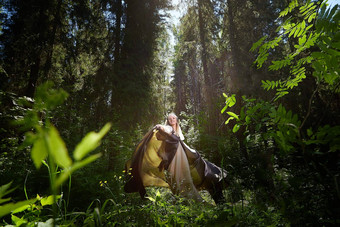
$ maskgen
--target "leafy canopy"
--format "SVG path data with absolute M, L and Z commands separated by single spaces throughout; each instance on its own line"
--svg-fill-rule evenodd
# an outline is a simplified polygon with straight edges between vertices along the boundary
M 315 2 L 307 1 L 306 4 L 301 5 L 295 0 L 290 3 L 288 7 L 280 13 L 280 18 L 286 17 L 294 10 L 299 11 L 297 16 L 289 16 L 278 28 L 279 35 L 272 40 L 266 41 L 267 37 L 262 38 L 252 46 L 251 51 L 259 49 L 255 63 L 259 69 L 268 58 L 274 48 L 280 45 L 286 46 L 290 43 L 293 43 L 293 50 L 282 59 L 272 61 L 269 70 L 278 71 L 288 66 L 290 74 L 285 79 L 274 81 L 267 80 L 262 82 L 262 87 L 267 90 L 276 89 L 275 101 L 287 94 L 308 76 L 306 68 L 311 67 L 315 70 L 311 75 L 315 77 L 318 84 L 324 84 L 340 91 L 336 86 L 339 82 L 340 49 L 339 16 L 338 4 L 332 8 L 328 8 L 326 2 L 320 1 Z

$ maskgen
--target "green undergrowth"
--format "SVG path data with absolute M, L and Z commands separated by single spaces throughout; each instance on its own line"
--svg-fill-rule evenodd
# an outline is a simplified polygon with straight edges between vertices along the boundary
M 200 192 L 206 202 L 200 203 L 175 196 L 166 188 L 149 188 L 147 191 L 147 196 L 143 201 L 138 194 L 121 194 L 113 199 L 108 199 L 104 201 L 96 200 L 92 202 L 85 213 L 70 213 L 70 216 L 75 216 L 66 225 L 104 226 L 284 226 L 288 225 L 277 210 L 272 207 L 265 209 L 255 206 L 249 201 L 245 200 L 234 203 L 226 203 L 216 206 L 206 191 Z M 109 191 L 108 182 L 102 182 L 104 188 Z
M 120 203 L 113 207 L 114 211 L 108 209 L 103 217 L 102 221 L 111 224 L 116 224 L 124 226 L 143 226 L 147 225 L 154 226 L 251 226 L 285 226 L 285 222 L 278 211 L 273 208 L 264 209 L 259 207 L 253 206 L 251 202 L 246 200 L 231 203 L 227 202 L 220 205 L 215 205 L 207 191 L 200 192 L 205 201 L 204 203 L 200 203 L 175 196 L 168 189 L 162 188 L 151 188 L 147 190 L 148 195 L 146 200 L 140 200 L 139 195 L 128 195 L 124 204 Z M 227 198 L 229 193 L 225 191 Z
M 55 215 L 54 224 L 58 226 L 285 226 L 289 223 L 281 217 L 280 211 L 272 207 L 265 207 L 256 206 L 255 196 L 252 191 L 243 192 L 242 200 L 235 200 L 231 203 L 232 197 L 232 191 L 228 189 L 224 191 L 227 202 L 223 204 L 216 205 L 207 191 L 201 191 L 200 193 L 205 202 L 195 202 L 172 194 L 170 190 L 166 188 L 147 188 L 147 195 L 145 199 L 141 199 L 138 193 L 127 194 L 123 192 L 123 186 L 125 182 L 124 173 L 115 175 L 110 179 L 104 179 L 99 181 L 96 187 L 98 194 L 105 195 L 100 199 L 94 199 L 85 209 L 79 210 L 75 209 L 71 211 L 67 209 L 67 198 L 62 195 L 57 197 L 58 215 Z M 0 224 L 7 226 L 53 226 L 53 217 L 51 214 L 52 200 L 51 196 L 38 196 L 33 202 L 13 211 L 10 215 L 4 217 Z
M 167 188 L 147 188 L 147 198 L 141 199 L 138 193 L 126 194 L 123 190 L 126 178 L 123 170 L 123 165 L 127 157 L 131 157 L 127 149 L 133 142 L 117 143 L 121 152 L 114 157 L 118 164 L 113 170 L 107 170 L 108 153 L 104 151 L 108 140 L 114 135 L 119 140 L 125 141 L 112 124 L 107 124 L 98 132 L 89 132 L 72 150 L 57 128 L 57 124 L 53 124 L 53 111 L 66 99 L 67 95 L 63 90 L 54 89 L 52 83 L 46 83 L 39 87 L 35 99 L 20 98 L 17 124 L 25 132 L 25 139 L 21 146 L 29 151 L 27 159 L 35 170 L 28 171 L 22 185 L 17 178 L 12 178 L 12 182 L 1 182 L 0 189 L 0 225 L 7 226 L 266 226 L 271 225 L 276 226 L 285 225 L 286 221 L 282 218 L 281 211 L 269 205 L 259 206 L 255 192 L 243 190 L 236 175 L 229 179 L 234 183 L 225 191 L 226 203 L 219 205 L 215 205 L 208 192 L 202 190 L 201 194 L 205 202 L 197 202 L 173 195 Z M 40 182 L 41 187 L 33 186 L 38 182 L 33 176 L 34 171 L 45 174 L 44 182 Z M 4 164 L 9 158 L 1 158 Z M 25 194 L 24 198 L 17 195 Z

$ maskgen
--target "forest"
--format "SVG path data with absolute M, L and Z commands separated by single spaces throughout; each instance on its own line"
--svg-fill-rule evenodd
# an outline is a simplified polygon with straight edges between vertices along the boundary
M 340 13 L 336 1 L 312 0 L 122 0 L 2 0 L 0 7 L 0 225 L 9 226 L 340 226 Z M 147 198 L 141 199 L 138 193 L 127 193 L 122 189 L 129 176 L 124 165 L 131 157 L 143 136 L 157 124 L 163 124 L 169 112 L 174 112 L 179 118 L 186 143 L 197 150 L 201 156 L 224 169 L 227 174 L 228 185 L 223 189 L 224 203 L 216 204 L 207 191 L 199 191 L 205 202 L 200 203 L 172 193 L 168 188 L 154 187 L 147 188 Z M 177 12 L 178 21 L 174 22 L 174 12 Z

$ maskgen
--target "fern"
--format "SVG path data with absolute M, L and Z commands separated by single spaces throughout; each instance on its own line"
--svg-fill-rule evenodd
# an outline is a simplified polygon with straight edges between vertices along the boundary
M 311 7 L 314 7 L 315 9 L 315 7 L 314 3 L 309 3 L 311 4 L 307 4 L 303 6 L 302 5 L 299 9 L 301 14 L 302 12 L 303 14 L 301 15 L 303 15 L 308 12 L 310 11 Z
M 285 59 L 276 61 L 272 61 L 272 65 L 269 66 L 269 70 L 274 71 L 278 70 L 291 64 L 292 59 L 288 57 Z
M 261 83 L 262 81 L 262 87 L 268 91 L 268 90 L 273 89 L 281 85 L 281 82 L 279 81 L 268 81 L 270 80 L 263 81 L 262 79 Z
M 300 136 L 299 133 L 299 128 L 301 124 L 301 122 L 298 118 L 298 114 L 293 114 L 291 110 L 287 111 L 281 104 L 276 108 L 271 108 L 271 112 L 268 114 L 271 119 L 271 124 L 276 125 L 277 129 L 276 129 L 275 133 L 272 133 L 277 144 L 281 147 L 283 151 L 287 152 L 291 151 L 294 147 L 292 143 L 298 140 L 296 139 Z
M 276 37 L 276 38 L 262 45 L 259 49 L 259 54 L 257 58 L 254 62 L 258 66 L 256 67 L 261 68 L 263 64 L 267 59 L 269 55 L 268 50 L 272 49 L 279 45 L 279 44 L 282 40 L 282 39 L 281 35 L 280 37 Z
M 339 12 L 337 4 L 331 9 L 327 9 L 327 4 L 318 2 L 308 2 L 303 5 L 299 5 L 298 1 L 292 1 L 287 8 L 280 13 L 280 18 L 289 15 L 292 11 L 298 7 L 299 13 L 298 17 L 291 17 L 282 23 L 278 31 L 283 31 L 280 35 L 272 40 L 264 42 L 267 37 L 264 37 L 254 44 L 251 50 L 259 49 L 257 58 L 254 62 L 258 68 L 262 67 L 264 63 L 268 58 L 270 49 L 275 49 L 282 41 L 286 39 L 285 37 L 297 39 L 297 44 L 294 45 L 294 50 L 283 59 L 273 60 L 269 68 L 270 71 L 276 71 L 288 67 L 290 74 L 286 79 L 278 81 L 262 81 L 262 86 L 264 90 L 276 89 L 275 101 L 287 94 L 306 78 L 306 68 L 311 66 L 315 71 L 311 74 L 316 77 L 318 82 L 324 82 L 330 85 L 334 86 L 336 81 L 340 81 L 339 74 L 340 57 L 339 22 Z M 322 50 L 310 53 L 310 47 L 318 46 Z M 300 58 L 303 52 L 307 57 Z
M 294 10 L 297 6 L 298 8 L 298 1 L 296 0 L 292 0 L 294 1 L 291 1 L 288 7 L 279 14 L 279 17 L 283 17 L 287 15 L 289 15 L 287 14 L 293 11 L 291 10 Z
M 254 51 L 262 44 L 265 39 L 267 39 L 268 36 L 265 36 L 263 37 L 255 43 L 253 44 L 250 50 L 250 51 Z

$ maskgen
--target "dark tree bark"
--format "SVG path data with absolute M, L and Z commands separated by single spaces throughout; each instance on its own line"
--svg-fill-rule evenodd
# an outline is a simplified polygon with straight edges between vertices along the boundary
M 206 43 L 206 34 L 207 32 L 206 27 L 204 21 L 203 14 L 204 4 L 203 0 L 198 0 L 198 6 L 199 28 L 199 33 L 201 49 L 201 57 L 204 77 L 205 91 L 205 99 L 207 108 L 206 113 L 209 120 L 207 127 L 209 134 L 211 134 L 215 132 L 215 124 L 211 124 L 214 114 L 213 101 L 212 80 L 210 75 L 208 57 L 208 53 Z
M 114 66 L 116 72 L 117 70 L 117 68 L 120 61 L 121 41 L 121 20 L 123 13 L 123 9 L 122 0 L 117 0 L 116 3 L 116 22 L 115 33 L 114 52 Z
M 34 97 L 35 90 L 36 88 L 39 75 L 40 67 L 40 62 L 41 60 L 40 55 L 38 55 L 35 60 L 31 67 L 30 75 L 25 95 L 29 97 Z
M 30 68 L 31 68 L 28 83 L 26 89 L 26 93 L 25 95 L 29 97 L 34 97 L 35 90 L 37 85 L 37 82 L 39 78 L 39 74 L 41 70 L 41 57 L 44 46 L 44 42 L 46 41 L 46 37 L 45 35 L 48 31 L 47 32 L 48 17 L 46 14 L 49 4 L 48 2 L 43 2 L 41 5 L 39 12 L 38 20 L 34 21 L 36 23 L 41 25 L 36 27 L 32 30 L 33 34 L 34 34 L 38 36 L 37 40 L 34 44 L 36 49 L 37 50 L 33 51 L 34 60 Z
M 235 85 L 239 88 L 240 82 L 239 78 L 237 78 L 241 76 L 239 73 L 241 71 L 236 69 L 240 69 L 240 65 L 238 56 L 237 37 L 237 31 L 235 22 L 235 18 L 234 14 L 236 7 L 235 8 L 236 1 L 232 0 L 228 0 L 228 11 L 227 16 L 228 14 L 229 39 L 231 50 L 231 55 L 232 63 L 231 72 L 230 74 Z
M 57 29 L 60 24 L 61 24 L 60 17 L 62 2 L 62 0 L 58 0 L 58 2 L 54 17 L 53 23 L 53 27 L 52 31 L 50 35 L 49 42 L 47 48 L 48 48 L 46 62 L 45 61 L 44 72 L 44 78 L 47 79 L 51 67 L 55 41 Z
M 206 34 L 203 16 L 203 0 L 199 0 L 198 3 L 199 24 L 199 30 L 200 42 L 202 49 L 201 57 L 202 61 L 203 73 L 204 73 L 205 83 L 209 86 L 207 86 L 209 91 L 212 83 L 211 84 L 211 79 L 209 73 L 207 59 L 207 52 L 205 34 Z

